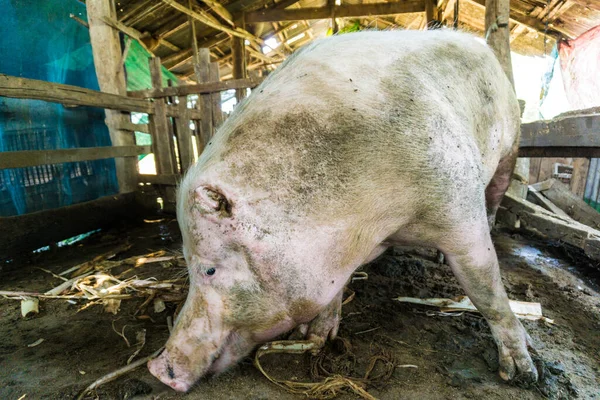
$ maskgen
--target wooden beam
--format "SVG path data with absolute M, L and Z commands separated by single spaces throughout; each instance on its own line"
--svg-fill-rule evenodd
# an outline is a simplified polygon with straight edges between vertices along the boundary
M 175 45 L 163 38 L 156 39 L 148 33 L 143 33 L 114 19 L 106 17 L 102 19 L 109 25 L 132 38 L 138 41 L 141 46 L 152 55 L 154 55 L 154 51 L 158 46 L 162 45 L 176 52 L 181 51 L 179 47 Z
M 201 83 L 190 85 L 185 85 L 174 87 L 164 87 L 160 89 L 151 89 L 136 91 L 127 92 L 129 96 L 137 98 L 158 98 L 172 96 L 178 96 L 194 94 L 208 94 L 233 89 L 240 89 L 253 88 L 257 86 L 262 82 L 263 78 L 248 78 L 244 79 L 234 79 L 226 81 Z
M 189 23 L 189 20 L 182 21 L 176 19 L 172 21 L 159 28 L 155 33 L 157 37 L 162 39 L 167 37 L 187 27 Z M 177 15 L 178 18 L 181 18 L 181 15 Z M 166 57 L 162 59 L 166 61 Z
M 600 114 L 587 114 L 585 110 L 581 110 L 579 114 L 570 113 L 565 116 L 561 116 L 549 121 L 537 121 L 521 125 L 521 137 L 519 155 L 530 157 L 600 157 Z
M 600 3 L 596 0 L 570 0 L 571 2 L 589 9 L 597 11 L 600 11 Z
M 426 29 L 434 29 L 439 28 L 439 11 L 437 6 L 437 2 L 434 0 L 425 0 L 426 16 Z
M 244 43 L 242 39 L 238 38 L 232 37 L 231 42 L 232 59 L 233 63 L 232 73 L 234 80 L 245 80 L 247 74 L 246 55 Z M 236 99 L 239 104 L 245 96 L 246 92 L 245 88 L 236 88 Z
M 596 260 L 600 260 L 600 231 L 578 222 L 570 218 L 561 217 L 548 211 L 541 207 L 530 202 L 507 193 L 504 197 L 499 212 L 499 218 L 504 214 L 512 214 L 514 219 L 518 220 L 521 227 L 534 233 L 539 234 L 543 237 L 561 241 L 582 249 L 587 256 Z
M 600 158 L 600 146 L 588 146 L 584 147 L 564 146 L 524 146 L 519 148 L 519 157 L 538 158 L 560 158 L 564 157 L 583 158 Z
M 232 26 L 236 26 L 235 25 L 233 21 L 233 17 L 229 11 L 222 5 L 217 1 L 213 0 L 202 0 L 202 2 L 206 4 L 210 9 L 218 15 L 229 24 Z
M 527 27 L 540 33 L 544 33 L 553 38 L 557 39 L 564 35 L 550 27 L 546 28 L 545 24 L 537 18 L 523 15 L 511 11 L 510 15 L 510 19 L 515 23 L 523 24 Z M 485 0 L 459 0 L 462 1 L 466 1 L 472 4 L 480 7 L 485 9 Z
M 454 18 L 454 10 L 456 2 L 456 0 L 449 0 L 446 4 L 444 9 L 442 13 L 441 22 L 444 22 L 452 16 L 453 20 Z
M 150 8 L 149 6 L 152 0 L 145 0 L 139 2 L 135 5 L 129 10 L 123 13 L 118 19 L 119 21 L 123 21 L 135 15 L 139 15 L 140 12 L 145 12 L 142 10 L 146 9 L 146 10 Z
M 0 169 L 21 168 L 50 164 L 54 164 L 95 160 L 111 158 L 130 157 L 135 157 L 141 154 L 148 154 L 152 152 L 150 146 L 134 146 L 113 146 L 82 148 L 75 148 L 52 150 L 5 151 L 1 152 L 0 163 Z
M 210 95 L 211 97 L 211 106 L 212 114 L 213 130 L 211 134 L 211 138 L 216 133 L 216 129 L 222 124 L 223 120 L 223 116 L 221 106 L 221 92 L 214 92 Z M 209 66 L 209 80 L 216 82 L 220 82 L 220 77 L 219 64 L 216 62 L 211 62 Z
M 187 106 L 187 96 L 178 96 L 178 102 L 177 106 L 181 115 L 174 119 L 174 133 L 176 137 L 180 164 L 180 170 L 182 174 L 193 164 L 194 160 L 192 141 L 192 136 L 190 126 L 190 119 Z
M 584 115 L 573 115 L 549 121 L 537 121 L 521 125 L 521 140 L 520 145 L 524 147 L 564 147 L 568 146 L 575 147 L 600 147 L 600 114 Z
M 208 14 L 199 12 L 188 8 L 178 3 L 174 0 L 161 0 L 162 2 L 191 17 L 217 30 L 228 33 L 231 35 L 250 40 L 259 42 L 262 46 L 264 42 L 250 33 L 240 28 L 230 28 L 223 25 Z
M 418 0 L 408 0 L 403 2 L 383 3 L 375 3 L 355 5 L 342 5 L 334 7 L 334 14 L 337 18 L 369 16 L 374 15 L 387 15 L 418 12 L 425 12 L 425 5 L 424 1 Z M 330 19 L 332 11 L 329 7 L 321 7 L 319 8 L 279 9 L 273 9 L 263 10 L 247 13 L 245 19 L 247 23 L 271 22 L 305 20 L 320 19 Z
M 113 126 L 112 127 L 111 122 L 105 121 L 108 127 L 111 128 L 124 130 L 132 132 L 138 132 L 149 133 L 149 129 L 147 124 L 135 124 L 129 121 L 124 121 L 119 124 L 121 125 Z
M 152 137 L 152 149 L 155 157 L 156 169 L 157 173 L 162 174 L 168 174 L 175 173 L 175 166 L 172 149 L 172 139 L 169 135 L 169 123 L 166 112 L 166 101 L 163 99 L 157 99 L 153 102 L 155 109 L 154 114 L 149 116 L 149 123 L 150 133 Z M 153 57 L 149 59 L 150 72 L 153 88 L 159 89 L 163 86 L 160 58 Z
M 146 100 L 137 99 L 119 95 L 100 92 L 75 86 L 54 83 L 37 80 L 16 77 L 0 74 L 0 96 L 14 98 L 41 100 L 75 106 L 87 106 L 103 108 L 112 110 L 129 111 L 145 113 L 153 113 L 153 108 L 151 103 Z M 123 125 L 120 120 L 116 126 Z
M 126 95 L 126 86 L 125 75 L 122 60 L 122 50 L 118 31 L 105 22 L 106 18 L 116 20 L 116 10 L 114 1 L 98 0 L 87 0 L 86 5 L 89 27 L 89 31 L 95 69 L 100 89 L 104 92 L 119 95 Z M 124 193 L 134 191 L 137 183 L 135 177 L 137 164 L 135 158 L 123 158 L 115 160 L 116 172 L 119 185 L 119 192 Z M 132 132 L 109 128 L 109 132 L 113 146 L 126 146 L 135 145 L 135 138 Z M 129 121 L 129 117 L 120 112 L 111 109 L 122 110 L 126 109 L 124 104 L 119 104 L 115 107 L 103 107 L 110 110 L 105 110 L 106 118 L 111 124 L 118 125 Z M 64 104 L 64 99 L 57 101 Z
M 30 213 L 23 215 L 7 217 L 0 217 L 0 259 L 21 256 L 44 246 L 52 244 L 71 237 L 101 228 L 114 228 L 114 224 L 120 224 L 124 221 L 136 220 L 145 214 L 149 214 L 155 210 L 145 209 L 142 204 L 136 201 L 136 193 L 127 193 L 107 196 L 94 200 L 59 208 Z
M 200 135 L 196 135 L 197 141 L 198 154 L 201 154 L 212 136 L 213 131 L 212 110 L 212 100 L 210 94 L 200 94 L 198 100 L 198 104 L 202 116 L 200 122 Z M 201 48 L 198 52 L 195 68 L 197 68 L 198 83 L 210 82 L 210 57 L 208 48 Z
M 182 175 L 176 174 L 161 174 L 157 175 L 140 174 L 138 177 L 138 183 L 145 183 L 165 185 L 169 185 L 173 186 L 178 185 L 182 178 Z
M 484 33 L 487 43 L 491 48 L 495 54 L 506 75 L 514 89 L 514 82 L 511 59 L 510 48 L 510 35 L 509 24 L 510 0 L 485 0 L 485 28 Z
M 154 13 L 165 5 L 159 2 L 154 3 L 154 0 L 151 0 L 148 5 L 130 17 L 132 18 L 127 20 L 123 19 L 120 19 L 121 22 L 127 22 L 131 26 L 136 24 L 151 14 Z

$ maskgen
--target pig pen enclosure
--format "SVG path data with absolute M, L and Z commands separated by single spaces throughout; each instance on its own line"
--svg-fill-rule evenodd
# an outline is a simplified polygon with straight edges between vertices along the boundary
M 241 399 L 359 398 L 398 399 L 494 398 L 525 399 L 600 399 L 600 282 L 599 145 L 600 124 L 598 78 L 582 74 L 600 54 L 600 5 L 590 0 L 512 1 L 500 0 L 407 0 L 386 2 L 291 0 L 238 0 L 228 1 L 126 0 L 48 1 L 36 9 L 23 2 L 0 0 L 4 13 L 0 17 L 0 286 L 0 399 Z M 510 75 L 509 49 L 527 56 L 555 55 L 562 65 L 565 90 L 572 110 L 553 119 L 522 123 L 519 162 L 492 235 L 499 257 L 503 283 L 511 300 L 517 301 L 527 316 L 523 323 L 538 351 L 533 357 L 541 377 L 536 384 L 504 383 L 498 375 L 498 353 L 487 322 L 466 302 L 452 271 L 432 248 L 394 247 L 355 273 L 345 292 L 339 336 L 313 355 L 305 343 L 285 336 L 253 353 L 221 375 L 201 379 L 186 395 L 172 390 L 152 376 L 144 365 L 163 347 L 187 294 L 189 284 L 175 212 L 176 186 L 232 110 L 289 56 L 317 37 L 370 30 L 459 28 L 485 37 Z

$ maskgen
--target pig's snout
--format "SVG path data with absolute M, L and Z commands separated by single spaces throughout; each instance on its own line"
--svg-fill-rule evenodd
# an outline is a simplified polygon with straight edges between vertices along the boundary
M 165 384 L 177 391 L 183 392 L 187 392 L 193 384 L 193 380 L 191 380 L 185 374 L 180 371 L 176 371 L 177 367 L 172 362 L 166 349 L 159 357 L 149 361 L 147 365 L 150 372 L 153 375 Z

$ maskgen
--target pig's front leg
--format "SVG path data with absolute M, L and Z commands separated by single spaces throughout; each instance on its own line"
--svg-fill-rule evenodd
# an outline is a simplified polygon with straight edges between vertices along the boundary
M 303 324 L 297 327 L 290 337 L 290 339 L 304 339 L 316 342 L 319 348 L 323 346 L 328 339 L 333 340 L 337 335 L 341 317 L 341 309 L 342 305 L 343 289 L 333 298 L 330 304 L 323 309 L 312 321 L 307 324 Z
M 487 221 L 482 221 L 476 229 L 465 227 L 458 232 L 454 232 L 446 237 L 461 238 L 459 243 L 458 239 L 448 244 L 443 250 L 455 275 L 468 296 L 488 322 L 499 351 L 499 373 L 502 379 L 507 380 L 517 379 L 532 382 L 537 380 L 538 374 L 530 355 L 528 349 L 533 349 L 531 339 L 510 308 L 507 296 L 500 277 L 499 267 L 496 253 L 492 243 L 488 228 Z

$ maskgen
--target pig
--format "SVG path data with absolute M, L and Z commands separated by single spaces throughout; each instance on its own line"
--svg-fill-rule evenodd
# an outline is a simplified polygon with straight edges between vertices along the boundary
M 518 151 L 519 107 L 513 88 L 490 48 L 467 33 L 442 31 L 374 31 L 339 35 L 313 42 L 288 59 L 241 103 L 213 136 L 196 164 L 189 169 L 178 189 L 177 213 L 190 280 L 189 293 L 162 354 L 148 364 L 151 374 L 178 391 L 186 391 L 203 376 L 221 372 L 251 352 L 257 346 L 294 329 L 320 346 L 338 333 L 343 288 L 356 269 L 376 258 L 391 246 L 408 244 L 435 248 L 442 252 L 462 287 L 489 324 L 499 352 L 499 374 L 506 381 L 517 377 L 535 382 L 538 373 L 531 359 L 532 341 L 509 307 L 490 233 L 499 204 L 509 184 Z

